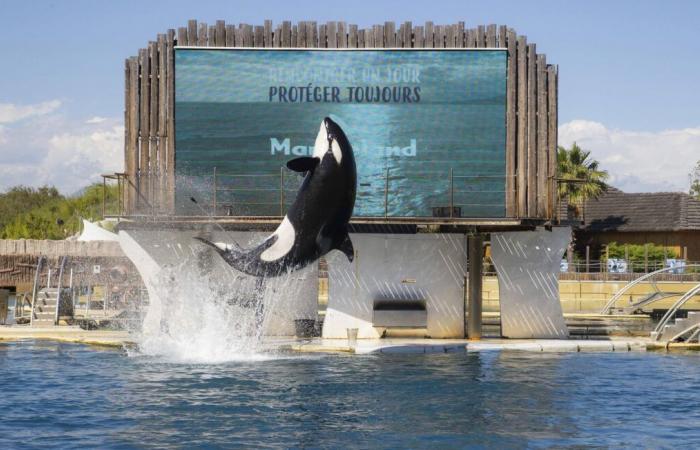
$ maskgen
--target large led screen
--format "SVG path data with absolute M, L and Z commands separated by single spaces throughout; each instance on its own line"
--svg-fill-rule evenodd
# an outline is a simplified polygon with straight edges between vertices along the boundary
M 506 51 L 497 50 L 304 50 L 207 49 L 177 48 L 175 52 L 176 203 L 178 214 L 206 214 L 245 216 L 280 216 L 291 203 L 302 178 L 284 167 L 285 161 L 310 153 L 322 119 L 329 115 L 343 127 L 354 149 L 358 173 L 358 189 L 354 215 L 366 217 L 421 217 L 450 216 L 494 218 L 505 216 L 505 169 Z

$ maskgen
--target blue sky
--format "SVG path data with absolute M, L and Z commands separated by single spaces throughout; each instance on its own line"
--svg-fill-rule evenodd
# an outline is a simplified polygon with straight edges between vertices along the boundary
M 686 190 L 688 171 L 700 157 L 700 2 L 696 1 L 444 1 L 420 2 L 398 1 L 193 1 L 32 1 L 0 0 L 3 22 L 0 33 L 5 63 L 0 73 L 0 190 L 17 182 L 32 184 L 50 182 L 70 190 L 103 172 L 121 169 L 120 131 L 123 111 L 123 61 L 159 33 L 185 24 L 190 17 L 213 24 L 216 19 L 257 24 L 268 18 L 277 23 L 283 20 L 341 20 L 366 26 L 387 20 L 443 23 L 466 22 L 467 26 L 492 23 L 505 24 L 523 34 L 560 67 L 560 142 L 567 145 L 575 139 L 589 149 L 613 175 L 613 183 L 627 191 Z

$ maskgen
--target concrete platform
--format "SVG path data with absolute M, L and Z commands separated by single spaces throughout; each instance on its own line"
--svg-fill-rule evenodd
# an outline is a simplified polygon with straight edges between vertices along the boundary
M 358 340 L 354 348 L 348 345 L 347 340 L 339 339 L 315 339 L 291 345 L 291 350 L 299 352 L 345 352 L 359 354 L 386 353 L 441 353 L 468 352 L 503 351 L 551 352 L 615 352 L 646 351 L 648 344 L 652 343 L 646 338 L 633 339 L 587 340 L 536 340 L 485 339 L 478 341 L 463 340 L 421 339 L 366 339 Z
M 53 340 L 62 342 L 81 343 L 85 344 L 120 348 L 125 346 L 134 345 L 133 337 L 127 331 L 107 330 L 84 330 L 79 327 L 69 326 L 36 327 L 12 325 L 10 326 L 0 326 L 0 342 L 5 341 L 12 341 L 32 339 L 40 339 Z
M 354 347 L 349 346 L 346 339 L 300 339 L 292 337 L 284 338 L 271 338 L 263 344 L 264 351 L 287 351 L 305 353 L 389 354 L 409 354 L 481 352 L 498 351 L 543 352 L 618 352 L 641 351 L 700 351 L 700 343 L 669 343 L 652 341 L 648 338 L 613 338 L 605 340 L 599 339 L 538 340 L 484 339 L 477 342 L 463 339 L 431 339 L 407 338 L 359 339 Z M 0 326 L 0 342 L 37 339 L 119 348 L 137 345 L 135 336 L 125 331 L 105 330 L 86 330 L 71 326 L 35 327 L 13 325 L 15 326 Z

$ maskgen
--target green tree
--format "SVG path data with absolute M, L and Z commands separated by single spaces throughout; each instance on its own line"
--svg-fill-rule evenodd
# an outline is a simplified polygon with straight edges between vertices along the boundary
M 560 146 L 557 155 L 559 184 L 558 191 L 560 198 L 566 198 L 569 204 L 578 209 L 586 200 L 599 197 L 607 188 L 608 172 L 599 168 L 599 162 L 591 158 L 590 152 L 582 149 L 574 142 L 570 149 Z
M 700 200 L 700 159 L 694 167 L 689 175 L 690 185 L 689 194 L 695 198 L 695 199 Z
M 0 230 L 15 219 L 16 216 L 47 204 L 55 202 L 63 198 L 56 188 L 45 186 L 38 188 L 34 188 L 23 186 L 17 186 L 11 188 L 4 193 L 0 193 Z
M 93 184 L 82 191 L 79 195 L 67 198 L 59 194 L 55 188 L 49 188 L 48 194 L 41 197 L 41 201 L 36 201 L 27 207 L 18 204 L 14 200 L 5 205 L 9 213 L 9 217 L 0 229 L 0 238 L 9 239 L 63 239 L 78 232 L 81 227 L 81 218 L 93 221 L 102 219 L 102 204 L 103 188 L 101 184 Z M 106 211 L 115 211 L 118 199 L 118 186 L 107 186 L 105 193 Z
M 656 270 L 663 267 L 666 258 L 678 258 L 679 254 L 675 249 L 654 244 L 619 244 L 616 242 L 610 242 L 607 247 L 607 253 L 610 258 L 623 259 L 627 256 L 629 260 L 629 270 L 636 272 L 644 272 L 645 253 L 649 270 Z M 604 256 L 600 258 L 605 262 L 606 260 Z

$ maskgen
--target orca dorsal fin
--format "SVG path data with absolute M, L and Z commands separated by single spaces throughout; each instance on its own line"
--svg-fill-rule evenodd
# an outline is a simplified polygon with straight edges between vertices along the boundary
M 306 156 L 293 159 L 287 162 L 286 166 L 289 169 L 296 172 L 305 172 L 309 171 L 314 170 L 319 163 L 320 159 L 316 157 L 310 157 Z
M 346 231 L 342 239 L 338 240 L 339 244 L 335 245 L 335 249 L 339 250 L 345 254 L 350 262 L 353 262 L 355 254 L 353 245 L 348 233 Z

